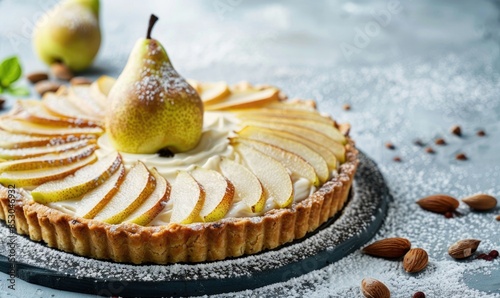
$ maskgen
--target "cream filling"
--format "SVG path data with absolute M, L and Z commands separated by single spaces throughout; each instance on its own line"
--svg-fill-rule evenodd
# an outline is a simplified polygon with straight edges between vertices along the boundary
M 172 157 L 161 157 L 157 154 L 137 154 L 121 153 L 126 169 L 130 168 L 135 162 L 140 161 L 144 163 L 147 167 L 155 167 L 161 175 L 173 184 L 178 171 L 183 170 L 189 171 L 196 166 L 219 171 L 219 166 L 220 156 L 226 157 L 233 160 L 239 160 L 238 154 L 235 154 L 233 147 L 229 144 L 228 138 L 234 136 L 234 131 L 238 129 L 238 124 L 240 121 L 234 114 L 219 112 L 205 112 L 203 134 L 197 147 L 190 151 L 185 153 L 176 154 Z M 272 198 L 268 198 L 264 210 L 260 213 L 253 213 L 250 208 L 243 201 L 234 201 L 232 206 L 224 218 L 237 217 L 250 217 L 259 216 L 270 210 L 279 208 Z M 292 174 L 292 179 L 294 191 L 294 202 L 300 202 L 316 191 L 316 187 L 307 179 L 300 177 L 294 177 Z M 52 208 L 73 215 L 77 209 L 79 204 L 79 200 L 67 200 L 47 204 Z M 169 223 L 173 206 L 173 202 L 170 200 L 165 203 L 165 209 L 148 225 L 153 226 L 165 225 Z M 99 158 L 115 150 L 112 146 L 106 134 L 105 134 L 98 139 L 99 148 L 96 152 Z M 334 171 L 333 175 L 337 175 Z

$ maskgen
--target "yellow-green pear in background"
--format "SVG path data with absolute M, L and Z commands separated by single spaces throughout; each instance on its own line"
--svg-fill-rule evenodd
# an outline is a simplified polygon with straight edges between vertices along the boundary
M 33 37 L 34 47 L 36 52 L 43 61 L 49 65 L 56 63 L 63 63 L 70 69 L 77 72 L 85 69 L 89 67 L 93 61 L 99 49 L 101 41 L 101 36 L 99 24 L 99 0 L 65 0 L 39 20 L 35 28 Z
M 194 148 L 198 143 L 201 136 L 203 123 L 203 104 L 197 92 L 174 69 L 166 52 L 162 45 L 150 36 L 152 28 L 157 20 L 156 16 L 152 15 L 149 24 L 147 38 L 137 40 L 124 69 L 109 92 L 108 99 L 110 103 L 106 115 L 106 129 L 109 138 L 114 147 L 121 152 L 147 154 L 157 152 L 161 149 L 167 149 L 174 153 L 187 151 Z

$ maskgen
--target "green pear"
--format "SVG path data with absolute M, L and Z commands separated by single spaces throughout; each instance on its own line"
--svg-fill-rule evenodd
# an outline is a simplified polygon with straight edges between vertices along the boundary
M 93 61 L 99 49 L 101 41 L 101 36 L 99 24 L 99 0 L 66 0 L 57 6 L 44 17 L 40 19 L 35 28 L 33 38 L 34 47 L 36 52 L 43 61 L 49 65 L 56 63 L 63 63 L 73 71 L 81 71 L 89 67 Z
M 150 34 L 157 18 L 152 14 L 146 39 L 139 39 L 135 45 L 124 69 L 109 92 L 108 99 L 109 105 L 106 114 L 106 131 L 111 142 L 116 149 L 122 152 L 144 154 L 156 153 L 161 149 L 166 149 L 174 153 L 187 151 L 194 148 L 198 143 L 202 133 L 203 121 L 203 104 L 197 92 L 174 69 L 164 48 L 157 40 L 151 39 Z

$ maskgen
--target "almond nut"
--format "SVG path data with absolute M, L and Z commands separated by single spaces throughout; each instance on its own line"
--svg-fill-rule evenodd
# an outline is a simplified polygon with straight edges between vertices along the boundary
M 468 257 L 472 255 L 477 249 L 481 241 L 480 240 L 472 239 L 465 239 L 463 240 L 457 241 L 457 242 L 450 246 L 448 250 L 448 254 L 452 257 L 456 259 L 463 259 Z
M 75 77 L 71 79 L 70 82 L 71 85 L 89 85 L 93 82 L 92 81 L 84 77 Z
M 422 208 L 429 211 L 437 213 L 444 214 L 447 212 L 452 212 L 457 209 L 459 205 L 459 201 L 452 197 L 447 195 L 441 194 L 436 195 L 432 195 L 421 199 L 416 202 Z
M 428 262 L 428 255 L 426 251 L 424 249 L 420 248 L 413 248 L 408 251 L 404 257 L 403 262 L 403 268 L 404 268 L 406 272 L 413 273 L 419 272 L 421 271 L 427 266 Z
M 33 84 L 34 84 L 40 81 L 47 80 L 48 80 L 49 77 L 47 73 L 43 72 L 33 72 L 28 74 L 27 73 L 26 78 Z
M 34 86 L 34 88 L 42 97 L 45 93 L 50 92 L 56 92 L 61 86 L 60 84 L 46 80 L 38 82 Z
M 377 257 L 386 258 L 398 258 L 403 256 L 411 249 L 411 244 L 409 240 L 405 238 L 393 237 L 395 238 L 388 238 L 377 241 L 363 248 L 362 252 L 369 255 Z
M 470 196 L 462 199 L 463 202 L 473 209 L 481 211 L 485 211 L 490 210 L 496 207 L 497 203 L 497 199 L 492 196 L 485 194 L 475 194 L 477 195 Z
M 390 292 L 388 288 L 385 284 L 378 280 L 371 278 L 364 278 L 361 283 L 361 290 L 363 295 L 367 298 L 390 298 Z
M 62 80 L 67 81 L 71 80 L 73 77 L 74 76 L 72 72 L 65 64 L 61 63 L 55 63 L 51 65 L 51 71 L 54 76 L 58 79 Z

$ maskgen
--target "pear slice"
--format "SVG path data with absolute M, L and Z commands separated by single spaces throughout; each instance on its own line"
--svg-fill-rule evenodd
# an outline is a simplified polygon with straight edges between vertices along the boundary
M 216 104 L 206 106 L 206 110 L 210 111 L 215 110 L 237 109 L 246 108 L 258 107 L 267 103 L 272 102 L 279 101 L 279 89 L 273 87 L 269 87 L 261 90 L 252 88 L 247 90 L 231 90 L 231 95 L 227 97 L 224 101 Z
M 62 144 L 72 142 L 74 142 L 85 139 L 92 139 L 95 141 L 96 136 L 92 135 L 71 136 L 57 137 L 55 138 L 47 136 L 43 137 L 20 134 L 11 133 L 0 129 L 0 148 L 9 149 L 14 149 L 52 145 Z
M 59 167 L 45 169 L 25 171 L 8 171 L 0 173 L 0 184 L 7 185 L 15 185 L 16 187 L 31 188 L 42 184 L 49 181 L 60 179 L 72 174 L 81 168 L 86 166 L 96 161 L 97 157 L 94 154 L 86 158 L 75 162 L 71 164 Z
M 156 180 L 146 167 L 142 162 L 137 162 L 129 171 L 126 176 L 118 191 L 106 205 L 101 210 L 93 219 L 112 224 L 116 224 L 120 223 L 130 215 L 135 210 L 141 206 L 145 200 L 149 197 L 156 187 Z
M 312 143 L 312 142 L 294 134 L 288 132 L 268 129 L 266 128 L 254 126 L 246 126 L 237 133 L 241 136 L 254 139 L 273 144 L 281 144 L 281 142 L 275 143 L 273 141 L 274 138 L 269 139 L 269 135 L 273 135 L 300 143 L 312 150 L 318 153 L 326 162 L 330 171 L 337 168 L 337 160 L 336 156 L 329 149 L 322 145 L 317 143 Z M 345 149 L 338 152 L 339 156 L 345 156 Z
M 286 207 L 292 204 L 294 196 L 293 184 L 291 178 L 286 169 L 280 162 L 264 154 L 253 148 L 243 144 L 236 144 L 235 149 L 241 156 L 251 171 L 252 171 L 262 184 L 267 195 L 272 198 L 279 207 Z
M 261 213 L 265 206 L 266 200 L 261 183 L 253 173 L 244 166 L 226 158 L 222 157 L 219 165 L 222 173 L 235 187 L 234 201 L 242 201 L 255 213 Z
M 292 100 L 277 102 L 273 102 L 266 106 L 266 108 L 285 110 L 289 112 L 301 111 L 308 112 L 317 112 L 316 106 L 316 102 L 313 100 L 292 99 L 294 100 Z
M 46 93 L 42 99 L 42 103 L 48 110 L 56 115 L 71 118 L 80 119 L 87 122 L 92 123 L 99 126 L 103 126 L 102 119 L 98 116 L 89 116 L 80 108 L 67 100 L 67 95 L 60 95 L 53 93 Z
M 262 142 L 281 148 L 300 157 L 312 166 L 321 183 L 324 183 L 330 177 L 330 169 L 326 160 L 318 153 L 314 150 L 299 142 L 276 135 L 252 126 L 248 126 L 236 133 L 241 137 Z M 335 165 L 336 163 L 335 156 L 332 161 Z
M 340 143 L 328 137 L 323 134 L 309 128 L 303 127 L 299 125 L 291 124 L 280 123 L 261 121 L 257 121 L 250 120 L 242 122 L 242 125 L 255 126 L 269 129 L 278 131 L 282 131 L 287 132 L 293 134 L 313 143 L 320 144 L 324 146 L 335 155 L 337 159 L 341 162 L 345 162 L 345 147 Z
M 37 124 L 32 122 L 28 122 L 19 120 L 9 119 L 4 118 L 0 120 L 0 128 L 6 131 L 13 133 L 32 135 L 41 136 L 54 136 L 77 135 L 82 135 L 93 134 L 100 135 L 104 132 L 101 128 L 97 127 L 69 127 Z
M 108 104 L 107 97 L 112 87 L 116 83 L 116 79 L 105 75 L 100 77 L 90 85 L 90 94 L 93 98 L 96 103 L 101 107 L 104 112 Z
M 305 120 L 317 122 L 322 123 L 329 125 L 334 125 L 335 122 L 330 118 L 322 115 L 316 111 L 312 111 L 296 110 L 277 109 L 269 108 L 267 105 L 265 108 L 257 109 L 243 109 L 235 111 L 238 117 L 245 120 L 250 120 L 258 118 L 264 118 L 271 117 L 276 118 L 281 117 L 287 119 Z
M 191 87 L 193 87 L 198 94 L 201 94 L 202 90 L 201 87 L 201 83 L 195 80 L 191 79 L 186 79 L 186 80 Z
M 226 82 L 220 81 L 222 82 L 214 82 L 198 83 L 198 87 L 197 91 L 205 105 L 209 105 L 216 104 L 220 102 L 225 100 L 225 99 L 232 94 Z
M 89 122 L 81 119 L 71 118 L 63 116 L 58 116 L 50 112 L 44 107 L 40 101 L 34 100 L 18 100 L 14 108 L 15 112 L 10 118 L 41 124 L 60 126 L 95 126 L 95 123 Z
M 0 171 L 20 171 L 40 169 L 45 168 L 56 167 L 69 164 L 76 161 L 87 157 L 94 153 L 97 148 L 97 146 L 93 144 L 74 150 L 69 150 L 61 153 L 55 154 L 48 154 L 36 157 L 16 160 L 7 161 L 0 163 Z
M 108 204 L 108 203 L 118 191 L 126 176 L 125 166 L 121 165 L 117 171 L 108 179 L 102 184 L 85 194 L 78 202 L 75 212 L 75 216 L 91 219 L 95 217 L 95 216 L 102 208 Z
M 118 153 L 114 152 L 104 157 L 98 161 L 77 171 L 72 175 L 59 180 L 50 181 L 39 186 L 30 193 L 35 201 L 44 204 L 79 197 L 102 184 L 106 180 L 119 168 L 122 163 L 122 158 Z
M 150 170 L 156 181 L 156 187 L 152 194 L 146 199 L 144 203 L 125 219 L 124 222 L 128 222 L 133 223 L 144 226 L 148 224 L 163 210 L 165 206 L 165 202 L 169 199 L 171 189 L 170 185 L 165 178 L 160 175 L 154 167 Z
M 216 171 L 204 169 L 197 166 L 191 173 L 194 179 L 202 186 L 205 191 L 205 202 L 198 216 L 205 222 L 210 222 L 222 219 L 228 212 L 232 204 L 234 196 L 234 185 Z
M 105 115 L 104 111 L 98 102 L 94 98 L 91 94 L 89 85 L 78 85 L 69 87 L 67 99 L 75 105 L 82 108 L 87 116 L 93 117 L 97 116 L 104 117 Z
M 81 140 L 64 144 L 52 146 L 34 147 L 30 147 L 15 149 L 4 149 L 0 148 L 0 158 L 8 160 L 15 159 L 22 159 L 40 156 L 51 153 L 59 153 L 64 152 L 68 150 L 77 149 L 84 147 L 90 144 L 94 144 L 96 140 L 89 139 L 91 140 Z
M 200 212 L 204 205 L 205 201 L 205 191 L 198 182 L 194 179 L 192 175 L 184 171 L 180 171 L 177 176 L 172 188 L 171 195 L 171 200 L 173 200 L 173 207 L 170 221 L 173 223 L 188 224 L 194 222 L 199 216 Z
M 247 145 L 275 159 L 284 165 L 291 173 L 308 180 L 315 186 L 319 186 L 320 182 L 323 183 L 329 178 L 329 172 L 325 162 L 324 172 L 321 172 L 322 176 L 318 176 L 314 167 L 304 159 L 302 157 L 283 148 L 285 146 L 277 146 L 256 140 L 239 137 L 237 138 L 232 138 L 230 141 L 231 144 L 240 143 Z

